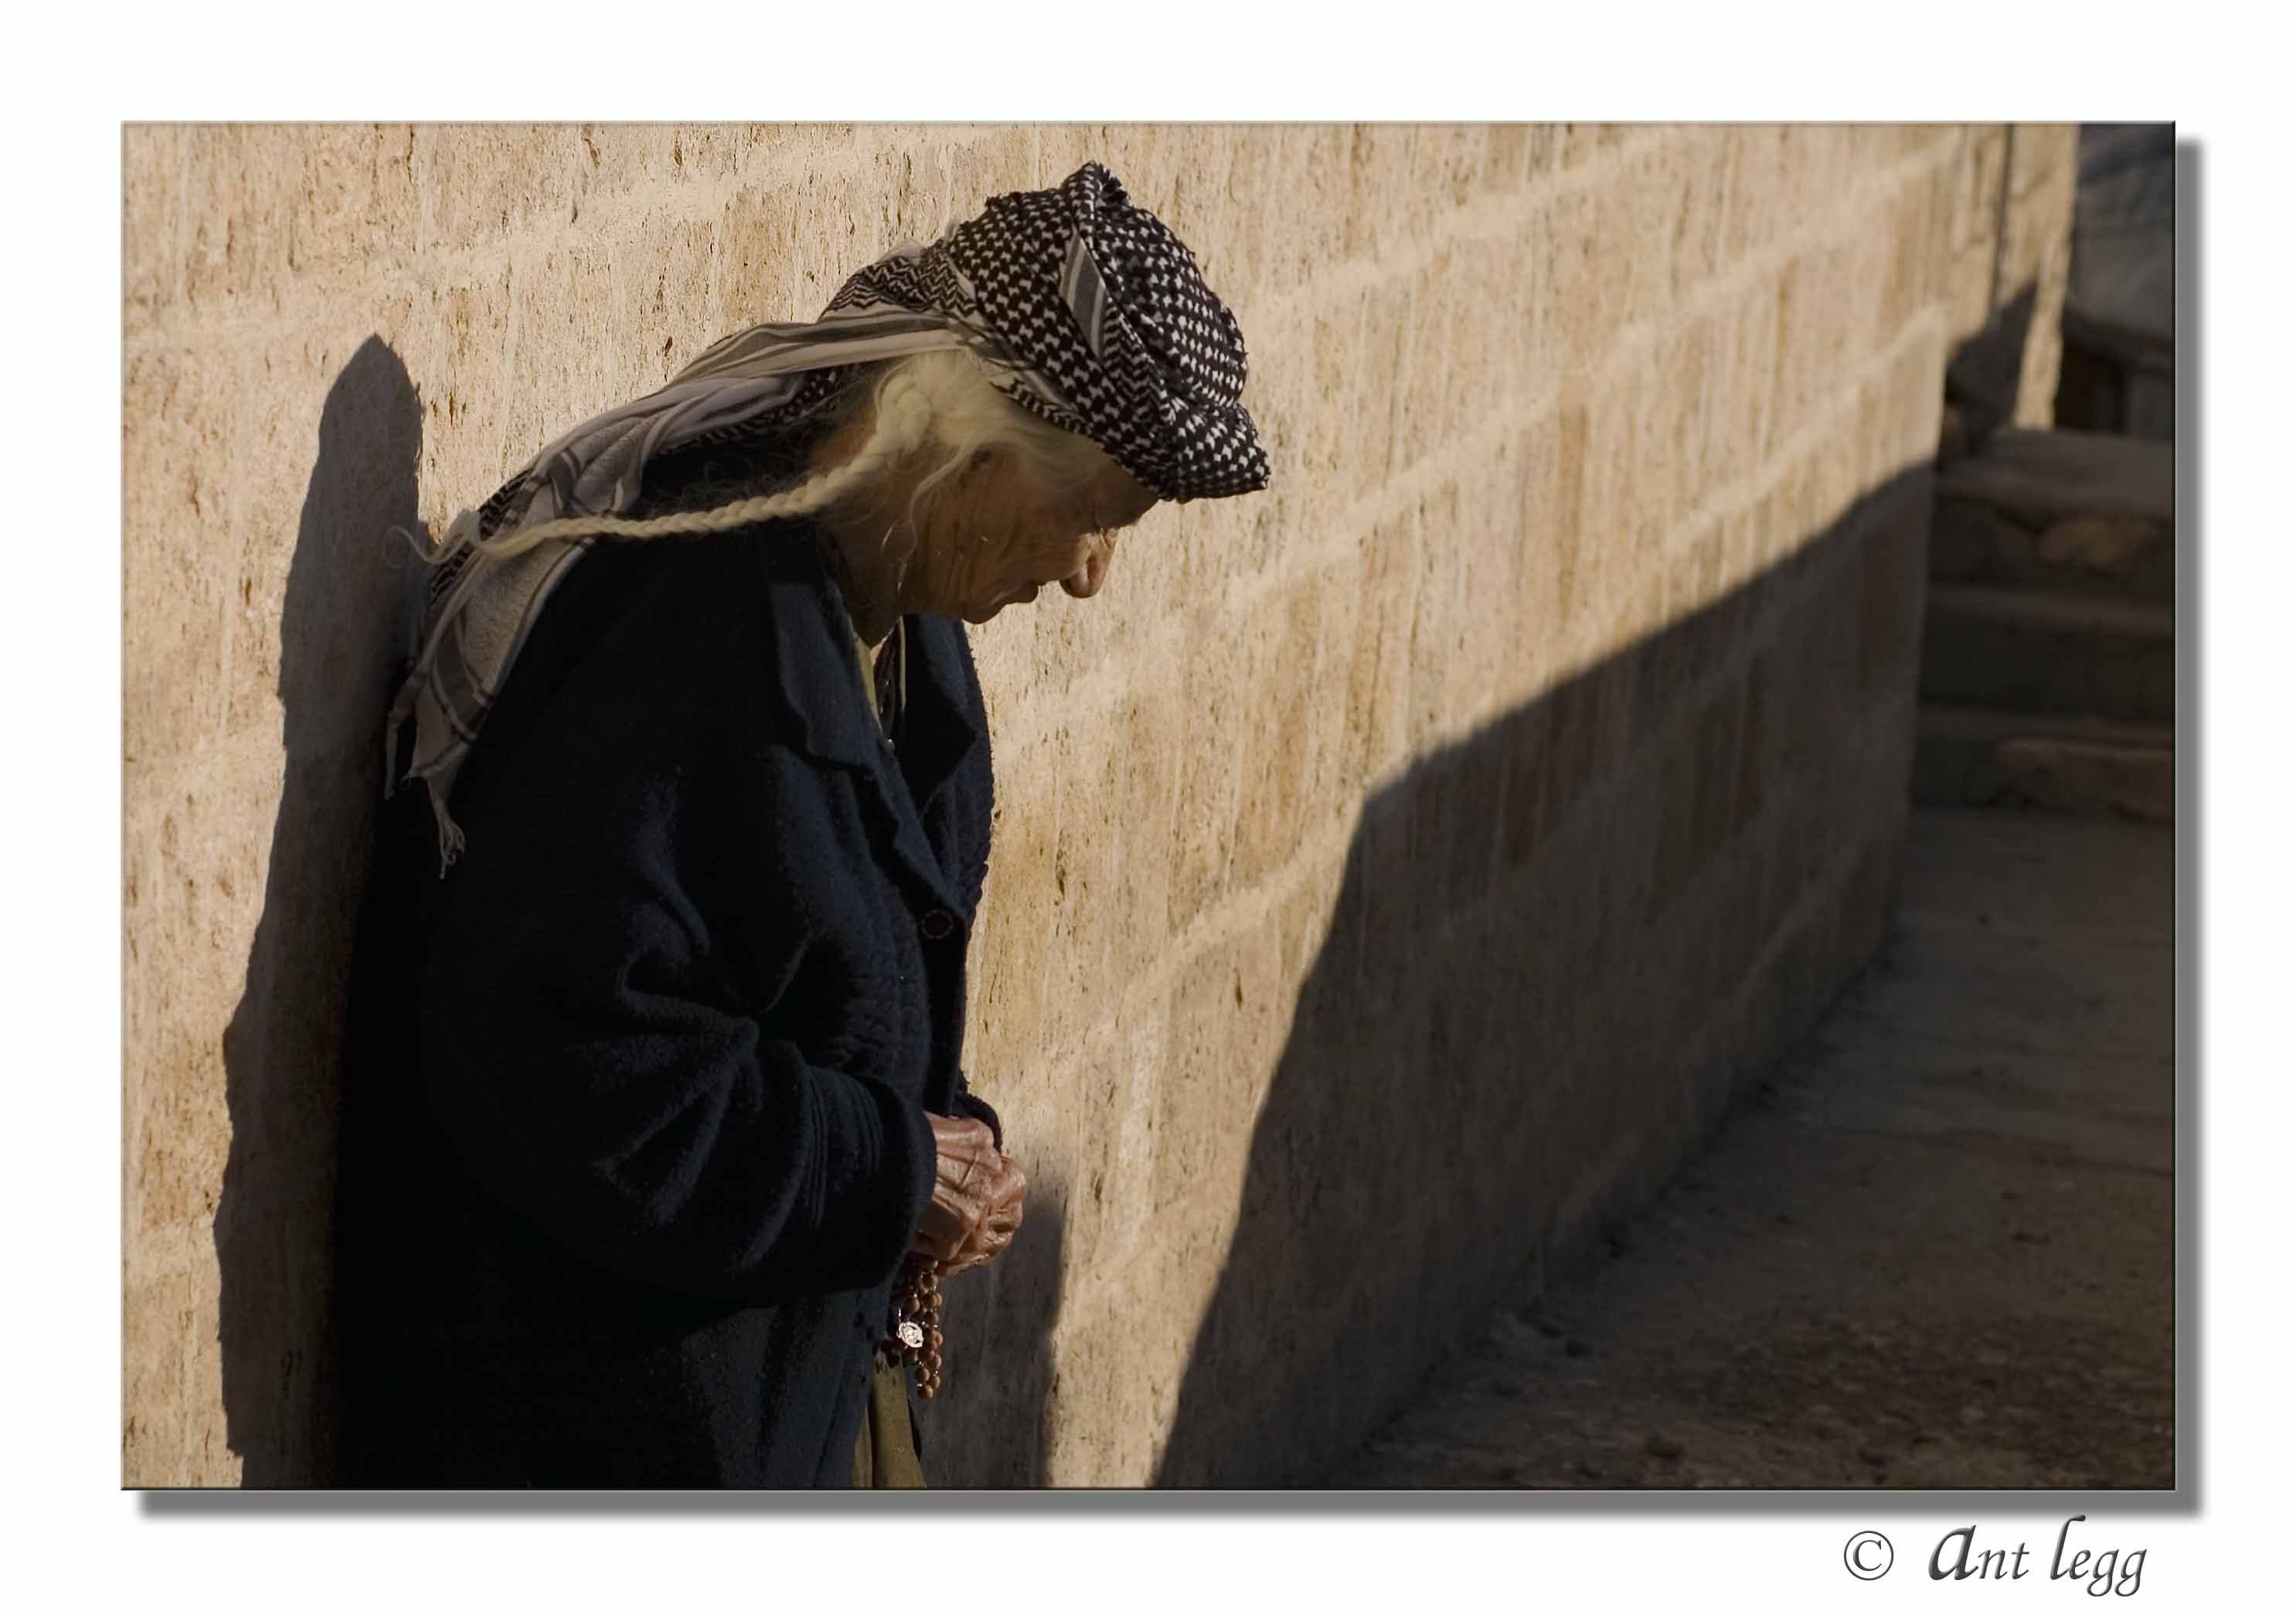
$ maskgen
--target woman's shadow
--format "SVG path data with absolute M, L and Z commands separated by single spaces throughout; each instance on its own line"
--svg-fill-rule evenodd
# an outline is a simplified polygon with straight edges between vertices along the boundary
M 402 363 L 381 338 L 369 337 L 345 364 L 328 393 L 281 609 L 277 691 L 283 709 L 283 779 L 270 850 L 263 909 L 248 958 L 243 994 L 223 1039 L 231 1140 L 213 1231 L 220 1273 L 219 1331 L 226 1433 L 247 1486 L 326 1484 L 335 1470 L 332 1205 L 351 945 L 372 865 L 385 708 L 420 604 L 422 568 L 389 527 L 416 531 L 422 404 Z

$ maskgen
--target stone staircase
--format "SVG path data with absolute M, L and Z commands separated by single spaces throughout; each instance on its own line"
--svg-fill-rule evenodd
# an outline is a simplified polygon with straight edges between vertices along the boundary
M 1931 804 L 2013 804 L 2168 822 L 2174 817 L 2175 580 L 2174 451 L 2169 442 L 2063 430 L 1999 429 L 1966 455 L 1942 466 L 1937 478 L 1913 786 L 1915 799 Z

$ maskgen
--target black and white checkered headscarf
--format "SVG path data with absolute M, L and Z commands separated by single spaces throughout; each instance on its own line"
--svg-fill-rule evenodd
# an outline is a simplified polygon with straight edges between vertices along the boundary
M 445 808 L 453 781 L 548 593 L 595 537 L 549 543 L 494 564 L 472 565 L 473 544 L 561 518 L 624 513 L 638 498 L 647 464 L 677 449 L 771 432 L 795 424 L 836 391 L 853 365 L 957 347 L 969 351 L 999 390 L 1046 421 L 1091 438 L 1160 499 L 1179 502 L 1258 491 L 1268 485 L 1268 462 L 1241 398 L 1247 358 L 1238 323 L 1205 283 L 1190 250 L 1098 163 L 1086 163 L 1054 190 L 1004 193 L 929 246 L 889 256 L 854 273 L 814 323 L 760 323 L 720 339 L 652 395 L 589 419 L 550 444 L 492 496 L 450 524 L 431 585 L 422 643 L 389 724 L 393 746 L 406 716 L 415 718 L 415 748 L 405 777 L 426 781 L 439 822 L 443 861 L 451 862 L 462 841 Z
M 1130 203 L 1119 182 L 1098 164 L 1086 164 L 1054 191 L 1009 193 L 991 200 L 980 217 L 956 227 L 945 247 L 951 289 L 983 326 L 1001 333 L 1011 376 L 997 382 L 1019 404 L 1061 427 L 1091 437 L 1158 496 L 1177 502 L 1253 492 L 1267 486 L 1268 464 L 1240 397 L 1247 370 L 1243 338 L 1234 317 L 1205 284 L 1187 248 L 1152 214 Z M 874 267 L 855 275 L 830 307 L 898 294 Z

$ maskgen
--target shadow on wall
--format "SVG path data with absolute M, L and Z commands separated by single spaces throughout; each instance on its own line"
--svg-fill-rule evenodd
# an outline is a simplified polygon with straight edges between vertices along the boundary
M 213 1230 L 220 1274 L 220 1346 L 228 1440 L 248 1487 L 326 1483 L 333 1471 L 332 1221 L 343 1030 L 351 943 L 371 865 L 385 704 L 420 598 L 419 566 L 383 536 L 393 523 L 416 530 L 422 404 L 400 360 L 380 338 L 369 338 L 343 366 L 321 410 L 317 448 L 287 578 L 278 635 L 284 774 L 269 857 L 263 909 L 247 961 L 244 993 L 223 1039 L 231 1140 Z
M 1234 1232 L 1221 1277 L 1195 1335 L 1155 1482 L 1179 1486 L 1309 1486 L 1406 1400 L 1429 1369 L 1477 1337 L 1498 1302 L 1522 1303 L 1710 1138 L 1737 1085 L 1814 1019 L 1880 941 L 1903 838 L 1932 473 L 1926 460 L 1898 474 L 1781 564 L 1421 762 L 1365 801 L 1325 939 L 1305 977 L 1286 1043 L 1251 1135 Z M 1876 718 L 1903 726 L 1904 744 L 1870 741 Z
M 1065 1239 L 1062 1182 L 1031 1176 L 1023 1230 L 1003 1255 L 981 1270 L 955 1278 L 949 1283 L 944 1328 L 945 1381 L 940 1395 L 918 1408 L 928 1481 L 937 1488 L 1045 1487 L 1054 1435 L 1052 1338 L 1062 1299 Z
M 2026 349 L 2038 298 L 2038 287 L 2029 284 L 1994 312 L 1984 329 L 1958 345 L 1946 372 L 1946 401 L 1958 411 L 1972 438 L 1980 438 L 2009 422 L 2015 415 Z
M 1288 1039 L 1252 1134 L 1234 1240 L 1193 1346 L 1155 1480 L 1162 1486 L 1310 1485 L 1389 1416 L 1436 1363 L 1474 1340 L 1499 1302 L 1520 1303 L 1598 1247 L 1608 1223 L 1637 1206 L 1710 1139 L 1740 1084 L 1810 1025 L 1876 948 L 1896 887 L 1908 789 L 1935 466 L 1910 464 L 1770 570 L 1423 761 L 1365 802 L 1326 938 L 1301 987 Z M 2012 417 L 2038 293 L 2029 283 L 1952 353 L 1944 383 L 1970 446 Z M 1902 739 L 1861 773 L 1853 764 L 1866 715 L 1902 699 Z M 1634 768 L 1624 758 L 1679 721 L 1677 747 Z

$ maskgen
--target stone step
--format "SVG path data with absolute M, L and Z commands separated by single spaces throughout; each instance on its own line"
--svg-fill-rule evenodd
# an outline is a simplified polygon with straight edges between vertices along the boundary
M 1993 583 L 2152 602 L 2173 600 L 2175 572 L 2175 462 L 2172 444 L 2074 431 L 1996 431 L 1971 455 L 1955 461 L 1938 476 L 1930 574 L 1939 580 Z
M 1939 494 L 1984 503 L 2031 526 L 2043 527 L 2059 519 L 2088 515 L 2174 522 L 2175 454 L 2173 443 L 2081 431 L 2001 429 L 1988 436 L 1976 452 L 1955 462 L 1937 478 Z
M 1912 788 L 1914 800 L 1923 805 L 2018 804 L 2081 814 L 2117 815 L 2173 822 L 2175 797 L 2174 729 L 2169 725 L 1923 702 L 1918 709 Z
M 1928 574 L 1936 581 L 1976 582 L 2142 602 L 2170 603 L 2175 593 L 2175 547 L 2173 527 L 2164 523 L 2110 516 L 2073 516 L 2036 530 L 1979 502 L 1939 496 L 1935 506 Z
M 2169 604 L 2083 597 L 1993 584 L 1932 582 L 1928 590 L 1919 687 L 1923 699 L 1947 703 L 2172 724 L 2175 716 L 2174 610 Z

